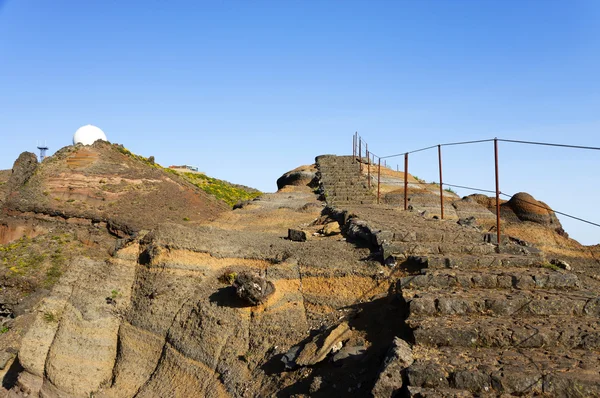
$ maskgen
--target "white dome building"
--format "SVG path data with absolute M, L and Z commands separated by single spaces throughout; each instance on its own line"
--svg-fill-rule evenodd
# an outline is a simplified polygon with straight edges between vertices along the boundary
M 95 126 L 91 125 L 86 125 L 79 128 L 75 133 L 73 137 L 73 145 L 81 144 L 85 145 L 89 145 L 93 144 L 96 140 L 102 140 L 107 141 L 107 138 L 104 132 L 99 128 Z

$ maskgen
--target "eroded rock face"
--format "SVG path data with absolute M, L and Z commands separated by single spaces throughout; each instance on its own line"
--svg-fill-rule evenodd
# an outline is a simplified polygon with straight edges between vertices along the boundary
M 313 163 L 313 165 L 302 166 L 288 172 L 284 174 L 277 180 L 277 184 L 278 190 L 286 186 L 314 185 L 315 186 L 317 185 L 316 180 L 316 174 L 317 172 L 316 167 Z
M 12 173 L 7 183 L 9 191 L 15 190 L 19 188 L 27 182 L 31 177 L 35 171 L 38 165 L 38 161 L 36 155 L 30 152 L 22 152 L 19 156 L 15 162 L 12 169 Z

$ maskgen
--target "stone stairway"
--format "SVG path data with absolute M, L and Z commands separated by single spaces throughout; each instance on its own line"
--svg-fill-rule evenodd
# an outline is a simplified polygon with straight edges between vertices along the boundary
M 375 247 L 400 276 L 398 284 L 408 307 L 406 323 L 412 330 L 414 363 L 405 372 L 409 395 L 419 397 L 528 396 L 588 397 L 600 395 L 600 297 L 597 290 L 583 284 L 577 274 L 551 266 L 542 252 L 524 242 L 505 238 L 501 245 L 489 243 L 493 237 L 474 228 L 461 226 L 452 221 L 429 219 L 393 208 L 371 205 L 344 208 L 341 218 L 346 220 L 344 228 L 350 238 L 364 238 Z
M 496 236 L 472 227 L 458 225 L 455 221 L 432 219 L 391 206 L 374 205 L 356 165 L 350 157 L 323 156 L 317 158 L 322 183 L 332 215 L 338 219 L 347 238 L 366 241 L 386 264 L 393 266 L 403 298 L 407 305 L 406 323 L 412 330 L 413 364 L 403 372 L 408 395 L 416 397 L 472 397 L 513 396 L 600 397 L 600 296 L 596 285 L 585 285 L 576 273 L 552 266 L 542 252 L 524 241 L 503 237 L 501 245 L 495 244 Z M 361 196 L 352 196 L 354 192 L 362 192 Z
M 337 207 L 351 205 L 372 204 L 376 202 L 376 197 L 368 187 L 368 180 L 360 173 L 359 165 L 352 156 L 345 156 L 323 155 L 316 158 L 317 167 L 319 171 L 321 187 L 325 196 L 326 201 L 329 206 Z

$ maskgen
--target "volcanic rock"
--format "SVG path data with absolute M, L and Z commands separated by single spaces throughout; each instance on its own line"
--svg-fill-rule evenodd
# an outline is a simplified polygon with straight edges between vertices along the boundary
M 288 229 L 288 239 L 292 241 L 301 242 L 307 241 L 307 237 L 305 232 L 300 230 L 292 229 Z
M 7 183 L 8 192 L 18 189 L 26 183 L 31 177 L 35 171 L 38 165 L 38 161 L 36 155 L 30 152 L 22 152 L 19 156 L 15 162 L 12 169 L 12 173 Z
M 341 232 L 339 223 L 336 221 L 332 222 L 331 222 L 324 225 L 321 231 L 325 236 L 330 236 L 340 234 Z
M 296 363 L 301 366 L 313 365 L 325 359 L 332 350 L 333 346 L 339 342 L 349 338 L 351 331 L 347 322 L 343 322 L 331 330 L 327 333 L 323 333 L 316 336 L 309 342 L 304 347 L 296 359 Z
M 302 185 L 317 186 L 316 174 L 317 172 L 316 167 L 313 163 L 313 165 L 302 166 L 288 172 L 282 175 L 277 181 L 277 186 L 279 190 L 286 186 L 298 186 Z
M 252 305 L 258 305 L 266 301 L 268 297 L 272 295 L 275 291 L 273 283 L 257 275 L 245 272 L 237 275 L 234 281 L 233 285 L 236 289 L 236 292 L 238 296 Z
M 402 377 L 402 372 L 411 365 L 414 361 L 411 348 L 405 341 L 397 337 L 395 337 L 391 347 L 384 360 L 380 374 L 373 388 L 372 393 L 373 397 L 391 397 L 403 386 Z
M 555 228 L 562 228 L 560 222 L 551 208 L 543 202 L 537 200 L 528 193 L 521 192 L 516 194 L 507 202 L 501 205 L 501 212 L 502 217 L 506 218 L 510 221 L 528 221 Z M 516 216 L 517 220 L 514 219 Z

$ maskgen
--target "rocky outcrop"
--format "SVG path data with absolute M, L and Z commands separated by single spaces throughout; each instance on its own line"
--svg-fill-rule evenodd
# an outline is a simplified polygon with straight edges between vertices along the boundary
M 11 177 L 7 185 L 12 192 L 4 203 L 4 210 L 10 214 L 30 213 L 47 215 L 64 219 L 86 219 L 98 223 L 102 222 L 109 227 L 110 231 L 118 235 L 129 235 L 143 229 L 150 229 L 162 222 L 197 222 L 209 220 L 228 209 L 226 204 L 179 177 L 116 145 L 103 141 L 98 141 L 90 146 L 71 146 L 63 148 L 39 165 L 34 154 L 25 152 L 17 160 Z
M 408 343 L 397 337 L 395 337 L 391 347 L 384 360 L 380 374 L 371 393 L 374 398 L 390 398 L 398 394 L 403 385 L 403 377 L 406 369 L 413 364 L 414 360 L 412 354 L 412 350 Z
M 550 207 L 543 202 L 537 200 L 528 193 L 521 192 L 512 196 L 510 200 L 501 205 L 501 216 L 510 221 L 529 221 L 553 228 L 562 228 L 560 222 Z
M 38 166 L 37 156 L 30 152 L 22 152 L 15 162 L 12 169 L 12 173 L 7 183 L 7 190 L 10 192 L 20 189 L 32 176 Z
M 34 324 L 25 335 L 18 357 L 24 369 L 11 392 L 45 396 L 147 397 L 168 396 L 244 397 L 249 396 L 391 396 L 398 395 L 463 397 L 512 395 L 599 396 L 600 299 L 595 279 L 549 263 L 537 248 L 521 240 L 505 238 L 498 246 L 491 235 L 473 226 L 466 208 L 463 221 L 434 219 L 390 206 L 377 206 L 368 200 L 351 200 L 352 189 L 345 191 L 333 169 L 358 166 L 352 160 L 323 158 L 320 173 L 346 200 L 332 200 L 324 215 L 313 191 L 309 187 L 288 185 L 278 193 L 266 195 L 207 224 L 161 223 L 149 232 L 120 240 L 108 261 L 78 257 L 32 315 Z M 315 232 L 303 243 L 285 239 L 289 229 Z M 93 166 L 97 160 L 87 155 L 73 163 L 74 170 Z M 323 225 L 334 218 L 342 233 L 324 234 Z M 571 270 L 579 271 L 581 266 L 567 257 Z M 229 283 L 238 275 L 235 287 Z M 241 297 L 235 290 L 243 286 Z
M 309 224 L 320 215 L 320 205 L 307 212 L 305 204 L 318 201 L 311 189 L 303 186 L 304 191 L 265 195 L 250 206 L 231 212 L 229 216 L 259 225 L 255 230 L 240 230 L 224 216 L 222 223 L 196 227 L 174 224 L 162 224 L 145 236 L 121 241 L 108 262 L 79 259 L 74 262 L 47 299 L 40 304 L 34 324 L 25 336 L 19 356 L 24 369 L 15 388 L 32 394 L 113 397 L 148 396 L 254 396 L 291 395 L 294 388 L 334 395 L 345 394 L 350 390 L 359 396 L 367 394 L 400 318 L 371 330 L 370 319 L 381 322 L 397 311 L 397 303 L 387 297 L 392 284 L 384 276 L 387 270 L 368 258 L 369 249 L 359 248 L 337 237 L 317 236 L 301 244 L 282 238 L 286 235 L 269 232 L 267 221 L 279 225 L 282 204 L 295 211 L 294 223 Z M 221 282 L 223 275 L 263 274 L 269 281 L 249 279 L 239 286 L 257 283 L 268 294 L 250 304 L 236 295 L 236 288 Z M 303 347 L 299 365 L 284 372 L 283 355 L 294 346 Z M 380 295 L 373 307 L 362 307 L 373 297 Z M 324 365 L 323 370 L 313 369 L 312 362 Z M 342 342 L 348 346 L 332 353 Z
M 315 164 L 312 165 L 299 167 L 284 174 L 277 180 L 277 185 L 278 191 L 286 186 L 307 186 L 316 187 L 318 184 L 316 177 L 317 170 Z

